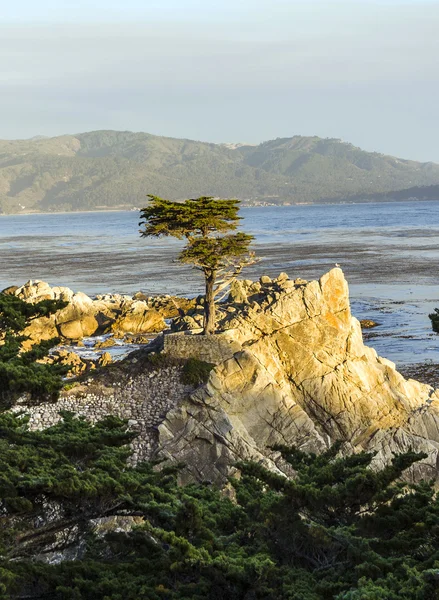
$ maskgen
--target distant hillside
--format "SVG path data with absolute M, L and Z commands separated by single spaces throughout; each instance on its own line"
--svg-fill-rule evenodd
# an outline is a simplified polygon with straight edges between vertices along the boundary
M 364 151 L 340 140 L 298 136 L 268 141 L 255 146 L 235 144 L 222 145 L 155 136 L 144 133 L 98 131 L 76 135 L 68 135 L 52 138 L 35 138 L 31 140 L 0 141 L 0 211 L 6 213 L 29 211 L 91 210 L 102 208 L 141 207 L 148 192 L 174 199 L 192 197 L 205 194 L 240 198 L 247 202 L 299 203 L 341 199 L 360 194 L 378 194 L 410 187 L 439 184 L 439 164 L 420 163 Z
M 365 200 L 388 201 L 397 201 L 418 200 L 422 201 L 435 200 L 439 200 L 439 185 L 430 185 L 428 186 L 417 186 L 395 191 L 395 190 L 378 194 L 368 195 L 362 194 L 350 197 L 350 200 Z

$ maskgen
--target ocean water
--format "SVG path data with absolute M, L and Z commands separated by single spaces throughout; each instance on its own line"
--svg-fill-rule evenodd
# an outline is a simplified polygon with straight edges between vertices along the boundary
M 371 318 L 381 324 L 366 334 L 367 342 L 381 354 L 401 365 L 427 361 L 439 361 L 439 336 L 432 333 L 428 315 L 439 303 L 439 200 L 434 202 L 377 203 L 333 205 L 309 205 L 282 207 L 258 207 L 242 209 L 242 228 L 255 236 L 255 249 L 261 261 L 245 272 L 243 277 L 256 278 L 262 274 L 276 275 L 285 270 L 291 277 L 318 278 L 336 263 L 340 264 L 349 282 L 353 314 L 359 318 Z M 48 281 L 52 285 L 63 285 L 93 295 L 106 292 L 132 293 L 139 290 L 152 294 L 161 293 L 192 295 L 201 293 L 203 288 L 199 273 L 174 261 L 182 243 L 168 239 L 146 239 L 139 237 L 138 211 L 0 216 L 0 289 L 37 279 Z

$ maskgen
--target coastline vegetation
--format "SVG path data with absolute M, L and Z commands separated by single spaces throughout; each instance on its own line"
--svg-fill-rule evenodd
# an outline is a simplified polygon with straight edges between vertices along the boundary
M 364 452 L 347 456 L 339 442 L 319 456 L 284 446 L 272 449 L 290 470 L 291 479 L 265 468 L 261 463 L 246 461 L 237 464 L 234 473 L 221 489 L 206 481 L 179 486 L 179 473 L 183 466 L 144 462 L 130 467 L 130 443 L 135 435 L 124 421 L 110 415 L 94 425 L 65 411 L 57 424 L 41 431 L 31 431 L 27 415 L 7 411 L 20 394 L 27 394 L 31 403 L 55 397 L 62 386 L 62 368 L 40 362 L 57 340 L 46 340 L 23 352 L 23 329 L 33 319 L 63 307 L 65 303 L 47 300 L 36 304 L 27 303 L 8 293 L 0 293 L 0 382 L 2 398 L 0 409 L 0 600 L 338 600 L 439 600 L 439 497 L 433 481 L 410 482 L 411 467 L 426 456 L 409 451 L 396 457 L 380 471 L 373 466 L 374 455 Z M 239 202 L 201 198 L 181 204 L 152 197 L 153 207 L 142 216 L 154 235 L 176 235 L 188 240 L 182 258 L 209 260 L 208 269 L 221 258 L 209 242 L 240 235 L 227 233 L 237 225 Z M 190 359 L 184 364 L 183 375 L 191 385 L 204 382 L 213 365 Z M 178 209 L 179 220 L 169 219 Z
M 363 453 L 345 456 L 339 443 L 321 455 L 308 454 L 289 447 L 274 448 L 294 475 L 289 479 L 254 462 L 237 463 L 235 473 L 222 490 L 206 482 L 178 485 L 180 465 L 126 464 L 131 452 L 128 445 L 135 436 L 124 421 L 110 415 L 94 425 L 65 411 L 57 424 L 41 431 L 29 430 L 29 419 L 22 413 L 10 413 L 4 404 L 0 411 L 0 600 L 206 600 L 405 600 L 439 599 L 439 498 L 433 482 L 407 483 L 402 478 L 423 455 L 410 452 L 396 456 L 382 471 L 372 467 L 373 454 Z M 4 293 L 0 297 L 3 343 L 1 349 L 2 387 L 9 399 L 24 391 L 40 399 L 56 393 L 62 382 L 58 368 L 37 362 L 47 349 L 47 344 L 19 355 L 20 330 L 35 316 L 50 313 L 58 304 L 47 301 L 32 306 Z M 212 366 L 191 361 L 187 374 L 201 382 Z M 22 359 L 21 379 L 4 366 Z
M 431 321 L 432 325 L 432 329 L 437 333 L 439 333 L 439 308 L 435 308 L 433 313 L 429 314 L 429 317 Z
M 62 376 L 67 372 L 65 367 L 58 365 L 49 365 L 40 361 L 48 355 L 50 349 L 60 341 L 56 338 L 41 341 L 33 345 L 31 349 L 24 351 L 22 345 L 27 338 L 22 332 L 33 319 L 48 315 L 67 306 L 64 301 L 46 300 L 33 304 L 26 302 L 11 294 L 0 293 L 0 406 L 8 406 L 22 394 L 28 394 L 32 400 L 56 397 L 63 384 Z
M 214 367 L 214 363 L 210 363 L 194 358 L 190 358 L 183 364 L 182 375 L 182 382 L 186 385 L 198 386 L 207 382 L 211 371 Z
M 284 447 L 277 449 L 296 475 L 290 480 L 250 461 L 236 465 L 241 476 L 232 478 L 223 492 L 207 482 L 178 486 L 178 466 L 164 466 L 160 469 L 150 462 L 128 467 L 125 462 L 130 453 L 126 445 L 133 437 L 121 420 L 109 416 L 94 426 L 65 412 L 60 423 L 43 431 L 29 431 L 25 417 L 6 413 L 0 414 L 0 599 L 5 600 L 136 600 L 143 598 L 150 600 L 224 600 L 417 600 L 439 598 L 439 502 L 432 482 L 409 484 L 400 481 L 403 472 L 423 456 L 409 452 L 395 457 L 390 465 L 379 471 L 371 468 L 372 454 L 339 455 L 339 444 L 319 456 Z

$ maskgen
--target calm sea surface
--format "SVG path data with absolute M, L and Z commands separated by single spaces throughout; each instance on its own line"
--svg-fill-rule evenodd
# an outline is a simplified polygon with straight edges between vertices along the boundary
M 378 352 L 401 365 L 431 360 L 439 362 L 439 336 L 431 332 L 428 313 L 439 306 L 439 201 L 433 202 L 419 202 L 248 208 L 242 210 L 242 228 L 256 236 L 256 252 L 261 258 L 261 262 L 247 271 L 246 277 L 255 278 L 262 274 L 276 275 L 285 270 L 291 277 L 317 278 L 337 263 L 341 265 L 350 285 L 353 314 L 359 318 L 371 318 L 382 324 L 371 333 L 367 343 L 375 347 Z M 20 285 L 30 279 L 42 279 L 53 285 L 63 285 L 92 295 L 104 292 L 132 293 L 141 289 L 148 293 L 197 294 L 202 292 L 202 283 L 198 273 L 174 262 L 181 243 L 174 240 L 149 240 L 138 237 L 138 212 L 108 212 L 5 216 L 0 216 L 0 289 L 13 285 Z

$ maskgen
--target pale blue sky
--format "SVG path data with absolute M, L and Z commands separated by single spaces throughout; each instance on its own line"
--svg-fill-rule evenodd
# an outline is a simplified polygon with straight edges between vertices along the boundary
M 269 2 L 262 0 L 124 0 L 63 0 L 17 0 L 7 3 L 3 0 L 0 16 L 6 21 L 32 22 L 63 22 L 67 20 L 78 22 L 124 20 L 131 21 L 138 18 L 150 18 L 154 15 L 160 18 L 164 17 L 186 18 L 192 20 L 220 18 L 231 11 L 238 13 L 242 11 L 257 11 L 261 9 L 268 14 L 270 9 L 275 5 L 282 6 L 289 8 L 305 4 L 317 6 L 325 3 L 337 12 L 337 6 L 347 5 L 346 1 L 328 0 L 324 3 L 320 0 L 309 0 L 303 3 L 296 0 L 273 0 Z M 436 0 L 350 0 L 350 5 L 381 6 L 435 4 Z
M 0 137 L 28 137 L 39 134 L 54 135 L 97 129 L 125 129 L 218 142 L 239 141 L 255 142 L 298 134 L 341 138 L 368 149 L 421 160 L 439 160 L 438 127 L 439 83 L 439 0 L 351 0 L 342 2 L 279 0 L 124 0 L 74 0 L 18 0 L 6 3 L 0 0 L 0 114 Z

